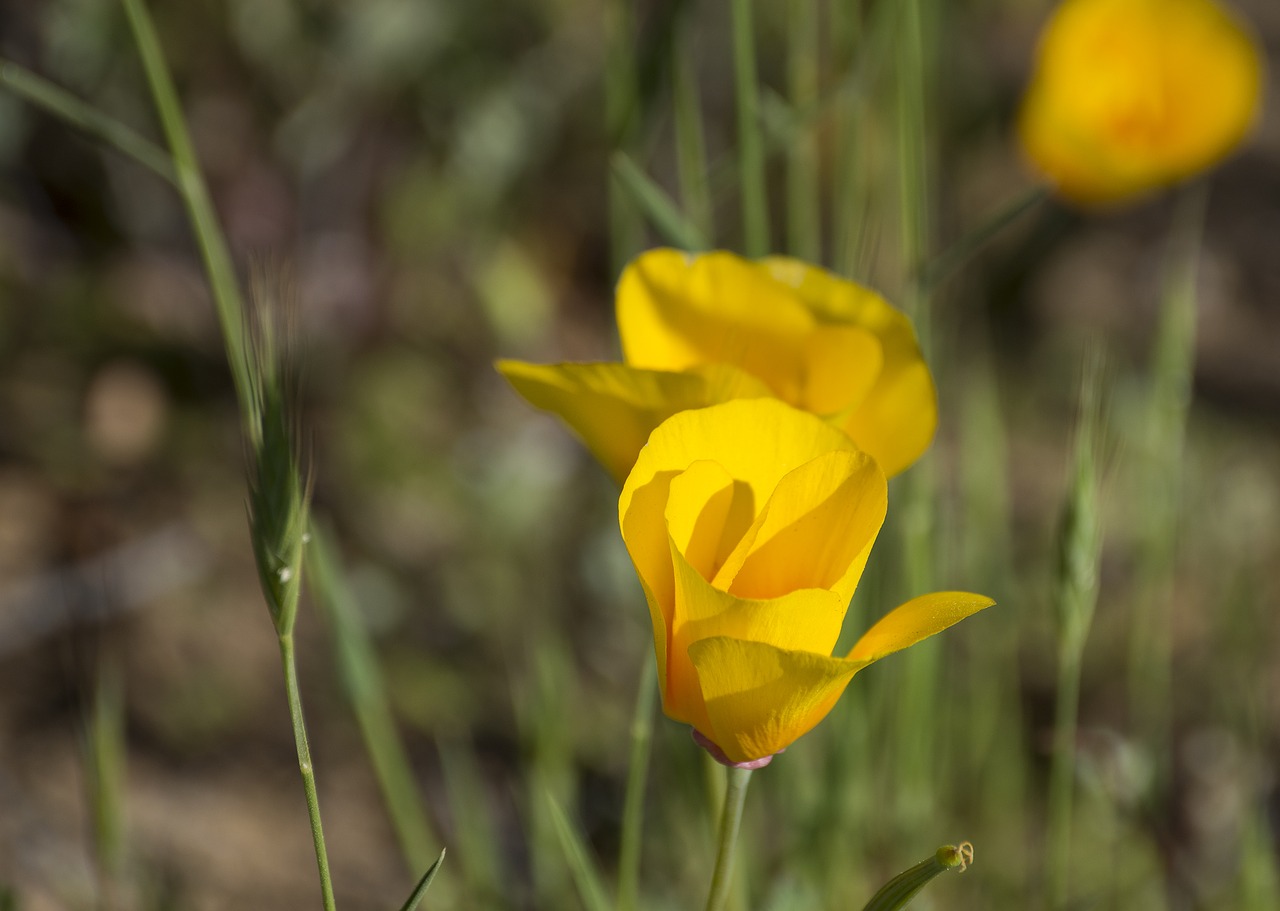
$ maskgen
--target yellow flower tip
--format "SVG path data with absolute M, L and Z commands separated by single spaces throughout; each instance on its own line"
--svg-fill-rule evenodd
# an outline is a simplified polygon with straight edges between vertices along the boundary
M 909 320 L 872 291 L 800 260 L 776 256 L 754 262 L 723 251 L 695 255 L 673 249 L 655 249 L 639 255 L 624 271 L 617 290 L 617 319 L 625 361 L 634 368 L 681 371 L 708 364 L 729 364 L 758 379 L 772 396 L 829 420 L 893 475 L 907 468 L 929 447 L 936 425 L 936 394 Z
M 1214 0 L 1063 0 L 1042 31 L 1034 69 L 1019 116 L 1018 132 L 1024 154 L 1066 200 L 1085 206 L 1108 206 L 1181 181 L 1217 164 L 1244 139 L 1257 117 L 1262 89 L 1264 63 L 1256 41 L 1239 19 Z

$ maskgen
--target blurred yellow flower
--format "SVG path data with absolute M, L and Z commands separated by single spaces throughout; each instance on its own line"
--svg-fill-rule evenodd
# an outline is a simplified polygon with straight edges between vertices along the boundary
M 650 609 L 664 710 L 672 718 L 689 724 L 732 763 L 759 765 L 811 729 L 830 711 L 853 675 L 873 662 L 936 633 L 993 603 L 989 598 L 955 591 L 916 598 L 884 616 L 844 657 L 831 657 L 846 611 L 887 511 L 887 481 L 876 462 L 831 425 L 774 399 L 752 399 L 682 412 L 665 421 L 653 432 L 622 489 L 618 508 L 622 535 L 638 573 Z
M 625 363 L 540 365 L 501 360 L 497 367 L 519 393 L 536 406 L 559 415 L 621 484 L 649 434 L 662 420 L 680 411 L 738 399 L 771 396 L 821 416 L 873 456 L 890 476 L 903 471 L 927 449 L 936 428 L 936 391 L 908 318 L 872 291 L 798 260 L 778 256 L 752 262 L 727 252 L 688 254 L 671 248 L 644 252 L 623 271 L 617 291 L 617 319 Z
M 1262 61 L 1254 41 L 1238 21 L 1213 0 L 1063 0 L 1041 34 L 1035 69 L 1022 106 L 1019 125 L 1020 140 L 1031 162 L 1051 180 L 1063 197 L 1084 205 L 1108 204 L 1186 179 L 1218 162 L 1242 140 L 1255 118 L 1262 84 Z

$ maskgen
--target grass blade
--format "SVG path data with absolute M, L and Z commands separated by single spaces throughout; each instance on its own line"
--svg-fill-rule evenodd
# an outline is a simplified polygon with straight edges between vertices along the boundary
M 230 254 L 211 202 L 181 110 L 180 103 L 151 19 L 142 0 L 122 0 L 164 133 L 167 139 L 176 176 L 176 183 L 187 209 L 213 294 L 230 366 L 243 414 L 252 426 L 256 407 L 251 394 L 243 301 Z
M 708 180 L 708 168 L 696 70 L 693 59 L 690 18 L 686 13 L 676 25 L 671 57 L 674 133 L 681 198 L 688 220 L 698 231 L 706 243 L 714 237 L 713 210 Z
M 0 58 L 0 83 L 28 102 L 93 138 L 117 150 L 171 183 L 177 185 L 177 175 L 169 154 L 134 130 L 53 83 L 17 64 Z
M 739 153 L 739 175 L 743 224 L 743 251 L 747 257 L 757 258 L 767 255 L 770 247 L 764 150 L 759 111 L 759 92 L 756 72 L 753 0 L 733 0 L 731 10 L 734 56 L 734 76 L 738 115 Z
M 693 222 L 686 218 L 669 196 L 637 166 L 633 160 L 623 152 L 616 152 L 612 159 L 612 170 L 637 206 L 641 209 L 665 240 L 675 246 L 691 252 L 707 249 L 707 240 Z
M 646 657 L 631 724 L 631 747 L 624 803 L 619 863 L 617 911 L 634 911 L 637 905 L 644 813 L 644 798 L 648 776 L 654 709 L 657 692 L 655 663 Z
M 420 880 L 414 890 L 401 908 L 401 911 L 415 911 L 430 887 L 445 857 L 446 850 L 442 849 L 439 855 Z
M 586 911 L 613 911 L 607 900 L 601 877 L 580 835 L 552 796 L 548 793 L 546 797 L 557 836 Z
M 344 579 L 327 531 L 313 527 L 309 558 L 306 563 L 308 578 L 317 601 L 331 626 L 336 657 L 343 685 L 356 717 L 402 852 L 410 869 L 418 869 L 439 839 L 435 836 L 427 819 L 404 744 L 399 734 L 375 650 Z
M 787 186 L 788 250 L 793 255 L 814 263 L 821 259 L 821 226 L 818 143 L 813 127 L 807 125 L 789 146 L 787 160 Z M 817 0 L 788 0 L 788 62 L 790 99 L 794 110 L 805 110 L 816 106 L 818 101 L 821 34 Z

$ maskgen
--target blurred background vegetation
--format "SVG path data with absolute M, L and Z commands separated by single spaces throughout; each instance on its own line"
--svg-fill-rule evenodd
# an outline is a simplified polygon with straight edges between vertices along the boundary
M 619 149 L 676 196 L 672 84 L 697 79 L 717 244 L 741 248 L 733 170 L 736 129 L 728 15 L 719 3 L 564 0 L 200 0 L 153 9 L 218 211 L 243 274 L 282 275 L 296 302 L 302 425 L 319 514 L 332 528 L 360 618 L 371 633 L 438 847 L 451 848 L 427 908 L 569 908 L 578 902 L 545 795 L 567 810 L 608 875 L 615 869 L 633 702 L 652 644 L 644 604 L 616 530 L 616 489 L 570 437 L 519 401 L 489 366 L 497 355 L 552 360 L 615 358 L 610 287 L 625 256 L 662 239 L 609 197 L 611 155 Z M 743 908 L 857 908 L 883 879 L 949 841 L 973 840 L 978 864 L 920 898 L 940 908 L 1034 908 L 1045 887 L 1046 798 L 1057 654 L 1053 613 L 1055 530 L 1066 485 L 1082 350 L 1090 342 L 1106 350 L 1100 598 L 1083 668 L 1071 877 L 1082 908 L 1276 908 L 1280 799 L 1280 279 L 1280 120 L 1271 101 L 1248 145 L 1212 176 L 1196 275 L 1195 375 L 1183 377 L 1159 357 L 1165 281 L 1187 254 L 1168 255 L 1178 192 L 1115 213 L 1080 215 L 1048 201 L 1015 222 L 934 296 L 930 339 L 943 407 L 931 466 L 932 587 L 980 590 L 1001 603 L 933 645 L 941 668 L 924 716 L 901 715 L 904 664 L 868 670 L 825 724 L 758 776 L 747 806 Z M 274 646 L 245 528 L 244 445 L 215 315 L 180 199 L 162 179 L 0 91 L 0 890 L 24 909 L 314 907 L 315 869 Z M 823 51 L 812 106 L 790 104 L 789 3 L 759 4 L 756 23 L 777 251 L 809 244 L 782 217 L 787 150 L 806 140 L 822 150 L 823 261 L 904 299 L 888 1 L 849 3 L 836 20 L 855 30 L 849 56 Z M 1032 187 L 1010 131 L 1046 3 L 1030 0 L 924 1 L 932 247 L 940 251 Z M 308 600 L 299 623 L 303 683 L 340 907 L 395 908 L 431 856 L 403 862 L 336 670 L 332 630 Z M 160 134 L 121 7 L 108 0 L 0 1 L 0 52 L 158 140 Z M 703 762 L 681 726 L 656 720 L 642 872 L 646 908 L 697 907 L 713 855 Z M 850 618 L 850 634 L 910 594 L 892 487 L 891 518 Z M 1273 59 L 1280 42 L 1280 8 L 1271 0 L 1238 0 Z M 607 70 L 634 62 L 634 95 L 606 105 Z M 1185 434 L 1161 421 L 1191 397 Z M 119 799 L 119 813 L 101 813 L 103 787 Z M 927 757 L 910 753 L 923 724 Z

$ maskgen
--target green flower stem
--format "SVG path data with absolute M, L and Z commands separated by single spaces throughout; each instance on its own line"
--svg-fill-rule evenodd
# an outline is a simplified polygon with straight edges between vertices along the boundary
M 811 125 L 798 132 L 788 151 L 787 171 L 788 215 L 788 251 L 799 258 L 815 262 L 820 259 L 822 246 L 820 212 L 819 151 L 816 133 Z M 822 38 L 819 10 L 815 0 L 788 0 L 788 60 L 790 99 L 795 110 L 803 111 L 817 105 L 819 93 L 819 66 Z
M 743 251 L 748 258 L 761 258 L 769 253 L 769 232 L 766 193 L 765 160 L 760 120 L 753 17 L 753 0 L 732 0 L 732 24 L 739 135 L 739 171 L 743 227 Z
M 142 0 L 122 0 L 169 147 L 177 185 L 188 212 L 210 283 L 242 412 L 250 426 L 254 426 L 257 407 L 251 392 L 244 320 L 245 311 L 230 254 L 215 214 L 184 119 L 175 87 L 165 62 L 154 26 Z
M 707 904 L 706 911 L 722 911 L 726 905 L 732 882 L 732 869 L 747 787 L 751 776 L 751 770 L 746 769 L 728 768 L 727 773 L 727 783 L 721 818 L 718 851 Z
M 654 707 L 657 692 L 655 663 L 646 656 L 631 726 L 631 750 L 625 795 L 619 860 L 617 908 L 621 911 L 634 911 L 637 905 L 643 827 L 645 786 L 647 782 L 651 745 Z
M 1050 866 L 1048 883 L 1050 911 L 1066 907 L 1070 872 L 1070 846 L 1075 769 L 1074 759 L 1081 675 L 1081 649 L 1065 646 L 1060 654 L 1055 713 L 1055 732 L 1048 793 L 1049 823 L 1048 842 L 1051 847 Z
M 335 911 L 336 907 L 333 891 L 321 820 L 316 783 L 306 730 L 297 675 L 293 638 L 291 634 L 279 635 L 279 644 L 285 679 L 285 684 L 296 748 L 312 832 L 320 880 L 324 911 Z

